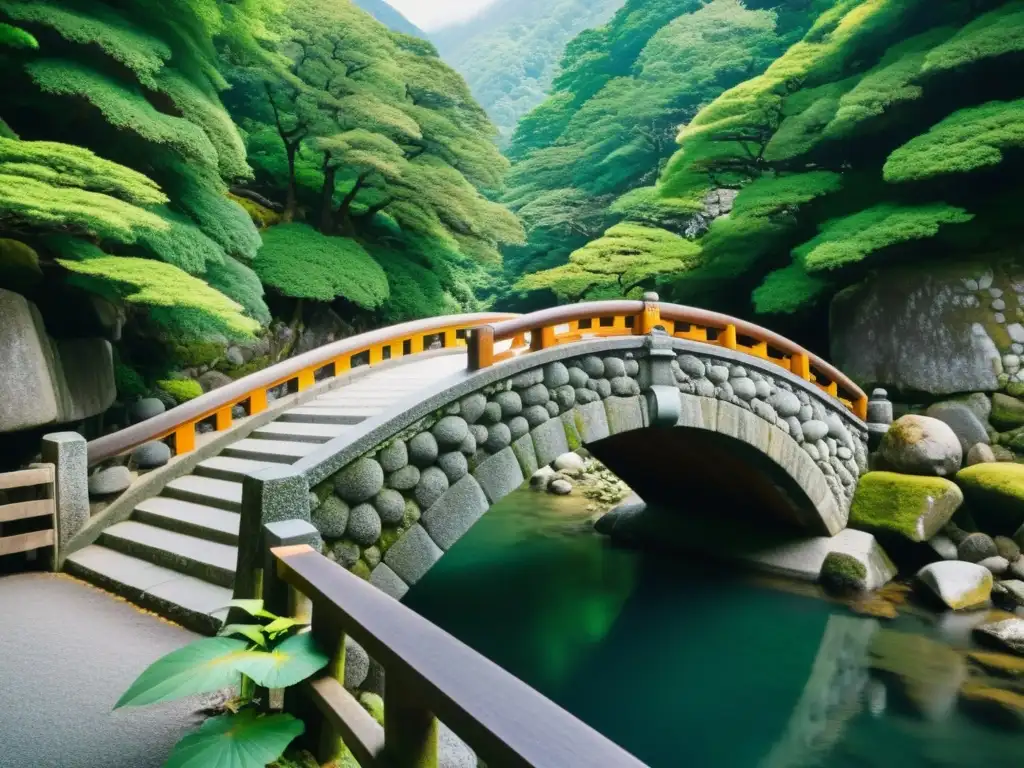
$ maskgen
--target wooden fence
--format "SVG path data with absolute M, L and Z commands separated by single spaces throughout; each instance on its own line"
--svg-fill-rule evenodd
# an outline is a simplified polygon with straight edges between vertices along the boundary
M 267 609 L 282 615 L 303 615 L 311 604 L 312 632 L 332 658 L 323 675 L 285 692 L 284 706 L 305 720 L 307 742 L 321 762 L 337 759 L 344 744 L 363 768 L 436 768 L 438 719 L 444 722 L 491 768 L 642 768 L 643 763 L 518 679 L 417 614 L 303 543 L 267 549 L 263 579 L 263 595 Z M 384 668 L 386 677 L 385 722 L 382 728 L 343 686 L 345 635 L 350 635 Z
M 43 497 L 14 501 L 0 505 L 0 556 L 29 552 L 48 547 L 53 547 L 53 562 L 56 562 L 56 511 L 54 495 L 54 466 L 50 464 L 38 464 L 28 469 L 0 474 L 0 491 L 7 496 L 28 496 Z M 49 527 L 40 529 L 38 523 L 47 523 Z

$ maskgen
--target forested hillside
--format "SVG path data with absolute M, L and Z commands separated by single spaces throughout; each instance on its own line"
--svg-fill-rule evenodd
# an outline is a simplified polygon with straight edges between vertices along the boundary
M 566 262 L 570 254 L 625 217 L 638 223 L 612 232 L 611 252 L 632 256 L 631 240 L 637 236 L 648 243 L 640 249 L 657 262 L 660 247 L 673 254 L 680 238 L 647 231 L 650 225 L 664 224 L 683 234 L 704 201 L 658 201 L 654 186 L 665 162 L 675 151 L 677 130 L 724 90 L 764 71 L 810 24 L 816 5 L 798 1 L 773 10 L 754 9 L 734 0 L 667 2 L 663 0 L 628 0 L 607 25 L 584 32 L 569 44 L 550 97 L 521 121 L 509 151 L 513 164 L 505 200 L 521 216 L 529 234 L 527 246 L 507 252 L 506 271 L 509 281 Z M 613 278 L 587 288 L 593 294 L 619 295 L 630 287 Z M 610 253 L 598 248 L 582 257 L 603 261 Z M 550 281 L 538 277 L 524 283 L 525 288 L 544 287 Z M 669 259 L 673 269 L 681 266 L 677 259 Z M 693 250 L 683 242 L 682 251 L 688 254 Z M 531 301 L 549 301 L 542 294 Z M 573 293 L 558 286 L 563 295 Z
M 426 39 L 426 33 L 410 21 L 401 13 L 383 0 L 356 0 L 355 4 L 370 14 L 379 21 L 394 31 Z
M 354 329 L 479 306 L 477 293 L 500 262 L 499 246 L 523 239 L 516 217 L 481 193 L 498 187 L 508 164 L 494 146 L 496 131 L 459 77 L 425 40 L 389 30 L 347 0 L 168 1 L 0 0 L 0 55 L 5 81 L 0 107 L 0 286 L 19 292 L 41 308 L 48 334 L 88 335 L 96 301 L 120 319 L 118 377 L 122 395 L 137 395 L 181 370 L 223 359 L 230 342 L 252 344 L 276 315 L 297 329 L 315 306 L 332 308 L 337 322 Z M 178 397 L 195 396 L 199 386 L 171 387 Z M 234 375 L 271 361 L 259 355 Z M 287 354 L 295 342 L 290 342 L 272 354 Z
M 1019 251 L 1023 233 L 1019 215 L 1024 139 L 1024 4 L 1018 0 L 955 1 L 938 5 L 920 0 L 838 0 L 825 4 L 802 39 L 772 61 L 759 56 L 750 77 L 717 83 L 733 86 L 714 99 L 706 89 L 692 104 L 700 108 L 685 116 L 672 160 L 652 156 L 639 164 L 638 142 L 613 157 L 583 163 L 567 128 L 578 115 L 574 90 L 564 89 L 522 123 L 515 144 L 511 201 L 529 225 L 531 247 L 509 261 L 526 273 L 548 256 L 555 264 L 584 242 L 565 267 L 525 277 L 522 287 L 550 287 L 564 297 L 592 296 L 654 286 L 673 299 L 740 312 L 776 315 L 770 323 L 785 326 L 785 316 L 825 310 L 836 291 L 861 279 L 870 270 L 910 263 L 932 270 L 940 260 L 981 259 Z M 615 160 L 623 160 L 631 183 L 644 167 L 648 186 L 621 196 L 624 186 L 598 185 Z M 684 28 L 692 35 L 702 14 L 727 11 L 732 22 L 769 16 L 716 0 L 691 15 Z M 704 234 L 689 215 L 704 208 L 709 197 L 733 199 L 731 215 L 717 217 Z M 677 76 L 675 100 L 697 94 L 698 83 Z M 679 19 L 655 34 L 634 70 L 642 76 L 644 59 Z M 741 46 L 749 52 L 772 48 L 763 32 Z M 562 249 L 542 247 L 569 230 L 576 240 Z M 576 168 L 579 175 L 567 178 L 565 168 Z
M 623 4 L 623 0 L 498 0 L 470 21 L 438 30 L 431 35 L 443 58 L 466 78 L 472 92 L 498 127 L 503 146 L 509 141 L 520 118 L 542 102 L 548 93 L 567 43 L 579 33 L 604 23 Z

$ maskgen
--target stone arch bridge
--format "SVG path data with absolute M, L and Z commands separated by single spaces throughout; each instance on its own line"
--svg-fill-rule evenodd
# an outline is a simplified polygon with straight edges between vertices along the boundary
M 669 498 L 694 484 L 711 487 L 782 526 L 814 536 L 834 536 L 844 529 L 857 479 L 867 468 L 866 396 L 855 384 L 816 356 L 764 328 L 704 310 L 659 303 L 653 294 L 644 300 L 584 303 L 523 316 L 473 315 L 418 321 L 339 342 L 270 368 L 135 426 L 80 447 L 70 434 L 49 436 L 43 449 L 58 466 L 58 502 L 62 508 L 61 559 L 66 569 L 202 631 L 216 630 L 229 597 L 258 594 L 261 529 L 268 522 L 297 519 L 311 521 L 332 545 L 332 558 L 398 599 L 495 503 L 560 454 L 584 445 L 647 499 Z M 167 440 L 177 454 L 168 464 L 141 476 L 115 500 L 81 509 L 86 472 L 152 440 Z

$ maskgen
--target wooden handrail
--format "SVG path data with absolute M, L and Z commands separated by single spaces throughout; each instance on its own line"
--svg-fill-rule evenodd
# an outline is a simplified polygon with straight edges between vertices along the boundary
M 88 461 L 91 466 L 123 453 L 141 444 L 174 435 L 176 454 L 186 453 L 194 449 L 196 424 L 213 417 L 218 432 L 232 427 L 232 407 L 247 402 L 250 416 L 267 409 L 267 389 L 296 380 L 299 392 L 312 387 L 318 370 L 333 364 L 335 377 L 349 370 L 354 356 L 368 352 L 370 365 L 405 355 L 404 342 L 410 342 L 409 355 L 424 352 L 423 338 L 427 336 L 442 335 L 445 348 L 465 343 L 457 333 L 485 323 L 505 320 L 514 316 L 507 313 L 474 313 L 419 320 L 369 332 L 326 345 L 281 362 L 212 391 L 140 423 L 88 442 Z M 385 349 L 391 357 L 385 359 Z
M 823 359 L 783 336 L 755 324 L 719 313 L 697 308 L 658 302 L 656 294 L 647 294 L 643 301 L 617 301 L 591 302 L 552 308 L 474 329 L 469 340 L 469 365 L 471 370 L 479 370 L 526 351 L 525 334 L 530 334 L 529 352 L 579 340 L 587 336 L 622 336 L 646 334 L 659 327 L 672 336 L 749 354 L 780 366 L 839 400 L 859 418 L 866 418 L 868 397 L 858 385 Z M 495 343 L 513 339 L 512 347 L 499 355 L 495 350 Z M 600 319 L 615 318 L 611 326 L 601 326 Z M 581 326 L 589 322 L 589 329 Z
M 0 489 L 9 490 L 41 486 L 43 498 L 22 500 L 0 504 L 0 556 L 32 551 L 44 547 L 54 547 L 52 562 L 57 563 L 57 525 L 54 483 L 55 469 L 52 464 L 37 464 L 28 469 L 0 474 Z M 41 529 L 34 524 L 40 518 L 49 518 L 50 527 Z M 3 531 L 4 524 L 14 524 L 14 532 Z M 33 523 L 24 523 L 30 519 Z
M 326 675 L 299 688 L 299 694 L 315 707 L 298 706 L 307 716 L 307 730 L 319 735 L 318 744 L 335 744 L 316 756 L 322 761 L 334 759 L 340 738 L 364 768 L 423 768 L 436 765 L 437 718 L 451 728 L 486 764 L 506 768 L 563 768 L 574 765 L 607 768 L 640 768 L 643 763 L 518 679 L 389 596 L 304 544 L 270 549 L 276 568 L 264 574 L 264 596 L 277 595 L 277 602 L 296 605 L 298 598 L 282 600 L 281 581 L 313 601 L 312 631 L 330 650 L 344 647 L 344 634 L 350 634 L 386 671 L 385 725 L 382 731 L 344 689 L 344 653 Z M 311 724 L 309 712 L 321 712 L 323 720 Z M 286 605 L 267 605 L 278 613 Z

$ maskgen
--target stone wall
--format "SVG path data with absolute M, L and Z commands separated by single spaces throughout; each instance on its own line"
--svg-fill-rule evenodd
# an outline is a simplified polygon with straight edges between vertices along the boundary
M 580 356 L 522 371 L 448 404 L 349 464 L 316 486 L 311 497 L 312 522 L 323 535 L 329 557 L 399 598 L 496 502 L 523 484 L 535 471 L 562 454 L 613 435 L 643 429 L 654 419 L 648 399 L 651 361 L 640 350 Z M 780 436 L 787 444 L 774 459 L 785 465 L 783 453 L 799 454 L 805 483 L 835 498 L 827 505 L 844 521 L 856 479 L 866 468 L 866 432 L 856 419 L 829 410 L 827 399 L 784 381 L 784 372 L 777 376 L 757 372 L 727 358 L 669 351 L 671 374 L 680 393 L 675 404 L 706 399 L 764 425 L 765 437 Z M 743 440 L 743 434 L 729 432 L 744 420 L 716 416 L 716 423 L 707 427 Z M 684 408 L 678 424 L 690 427 Z M 830 519 L 827 524 L 834 532 L 843 526 Z
M 97 338 L 52 340 L 47 334 L 41 315 L 35 306 L 19 294 L 0 289 L 0 393 L 0 434 L 46 425 L 74 422 L 105 411 L 114 401 L 116 394 L 113 371 L 113 354 L 109 341 Z

